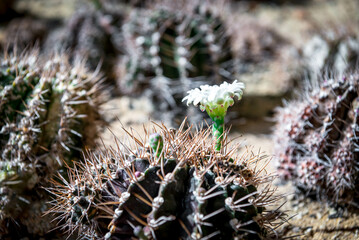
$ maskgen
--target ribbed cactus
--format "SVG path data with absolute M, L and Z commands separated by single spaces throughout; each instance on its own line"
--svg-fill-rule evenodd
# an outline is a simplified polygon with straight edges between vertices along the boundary
M 63 180 L 57 188 L 51 189 L 55 196 L 52 213 L 60 213 L 65 227 L 69 227 L 69 232 L 80 230 L 80 236 L 98 239 L 211 239 L 256 239 L 271 238 L 276 221 L 285 217 L 278 209 L 270 211 L 266 207 L 279 199 L 268 184 L 273 178 L 263 173 L 263 168 L 258 165 L 264 156 L 247 151 L 240 155 L 237 154 L 238 146 L 224 140 L 222 152 L 216 151 L 216 140 L 211 138 L 211 130 L 201 130 L 194 133 L 191 128 L 184 130 L 184 122 L 177 131 L 163 126 L 154 128 L 154 135 L 146 131 L 146 136 L 137 136 L 129 135 L 129 145 L 118 142 L 118 149 L 110 148 L 101 152 L 88 152 L 84 163 L 70 170 L 69 181 Z M 270 228 L 268 224 L 274 224 Z
M 181 9 L 160 7 L 153 9 L 137 9 L 132 12 L 129 19 L 123 26 L 123 33 L 125 41 L 124 48 L 127 52 L 118 67 L 119 71 L 119 90 L 127 94 L 148 94 L 156 111 L 153 117 L 160 118 L 166 122 L 171 122 L 176 117 L 182 118 L 186 115 L 196 123 L 195 113 L 189 113 L 181 101 L 187 91 L 202 84 L 218 84 L 231 77 L 233 70 L 233 59 L 230 47 L 230 38 L 226 31 L 226 27 L 220 17 L 215 14 L 207 4 L 198 5 L 197 7 L 187 4 Z
M 46 49 L 51 52 L 53 51 L 54 45 L 61 50 L 67 50 L 72 58 L 81 57 L 87 57 L 87 65 L 91 70 L 95 70 L 100 66 L 102 71 L 106 74 L 106 79 L 111 80 L 115 78 L 113 70 L 117 57 L 120 53 L 122 46 L 122 42 L 121 27 L 123 19 L 123 10 L 120 5 L 112 1 L 91 1 L 95 4 L 83 4 L 71 17 L 64 28 L 59 31 L 54 32 L 50 37 L 46 44 Z
M 359 52 L 359 36 L 355 34 L 351 34 L 347 32 L 342 34 L 338 33 L 333 30 L 329 30 L 329 33 L 314 36 L 305 46 L 303 49 L 303 60 L 304 60 L 306 69 L 313 75 L 312 78 L 315 79 L 317 74 L 324 74 L 331 73 L 342 74 L 348 71 L 352 71 L 358 66 Z
M 288 102 L 285 107 L 278 109 L 277 118 L 277 123 L 274 133 L 276 145 L 275 150 L 276 154 L 279 159 L 278 168 L 281 178 L 292 180 L 297 187 L 306 193 L 316 195 L 319 199 L 328 200 L 335 205 L 351 205 L 358 207 L 359 194 L 358 189 L 359 178 L 358 159 L 358 139 L 359 87 L 359 75 L 355 73 L 331 78 L 320 79 L 319 83 L 313 84 L 301 99 Z
M 49 229 L 49 221 L 43 229 L 41 217 L 44 210 L 46 198 L 42 186 L 46 186 L 52 174 L 57 171 L 64 161 L 68 163 L 80 156 L 80 151 L 83 146 L 92 144 L 97 131 L 93 129 L 94 120 L 97 116 L 96 101 L 98 80 L 98 76 L 88 73 L 81 63 L 70 65 L 67 60 L 66 56 L 54 56 L 50 61 L 45 61 L 39 58 L 36 51 L 31 52 L 17 56 L 6 56 L 2 58 L 0 68 L 0 197 L 0 226 L 1 230 L 0 239 L 8 230 L 12 231 L 10 225 L 17 226 L 31 224 L 25 227 L 29 234 L 45 234 Z M 17 229 L 9 235 L 15 238 L 19 236 Z M 26 236 L 25 231 L 19 234 Z M 28 217 L 34 221 L 27 221 Z

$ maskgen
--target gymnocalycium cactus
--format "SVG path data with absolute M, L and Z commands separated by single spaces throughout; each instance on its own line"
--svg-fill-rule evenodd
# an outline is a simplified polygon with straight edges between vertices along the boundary
M 359 85 L 359 73 L 353 73 L 326 79 L 320 79 L 319 83 L 314 84 L 305 94 L 303 98 L 289 102 L 285 107 L 278 109 L 277 118 L 277 125 L 274 131 L 276 145 L 275 150 L 276 154 L 279 159 L 278 166 L 279 173 L 282 178 L 292 180 L 296 186 L 307 194 L 311 194 L 322 200 L 327 200 L 334 205 L 350 205 L 358 207 L 359 194 L 358 189 L 359 174 L 358 167 L 358 141 Z
M 99 239 L 179 239 L 269 239 L 276 225 L 275 221 L 279 219 L 283 220 L 284 216 L 278 209 L 270 211 L 265 208 L 279 199 L 269 185 L 260 187 L 272 181 L 272 176 L 260 173 L 265 169 L 257 164 L 266 157 L 248 151 L 238 154 L 239 143 L 234 145 L 225 137 L 221 151 L 217 151 L 218 141 L 212 138 L 210 129 L 193 132 L 191 127 L 185 130 L 185 121 L 177 131 L 160 125 L 154 126 L 152 134 L 145 128 L 145 136 L 136 136 L 126 131 L 129 135 L 128 144 L 116 141 L 116 148 L 108 148 L 100 152 L 87 152 L 85 162 L 70 170 L 69 182 L 62 178 L 63 182 L 51 190 L 55 197 L 52 212 L 59 213 L 64 225 L 72 233 L 80 231 L 79 235 Z M 238 96 L 242 90 L 242 86 L 232 93 Z M 212 94 L 223 89 L 222 87 L 212 89 Z M 223 96 L 218 92 L 212 101 Z M 226 94 L 225 100 L 231 104 Z
M 128 21 L 123 26 L 123 32 L 127 54 L 122 58 L 119 64 L 119 90 L 126 94 L 147 94 L 153 103 L 155 110 L 155 117 L 172 124 L 176 118 L 182 119 L 187 114 L 190 122 L 196 122 L 203 118 L 196 119 L 197 112 L 188 113 L 194 108 L 185 108 L 181 102 L 186 92 L 205 83 L 214 84 L 219 84 L 231 78 L 234 68 L 234 62 L 230 47 L 230 38 L 226 31 L 225 23 L 215 14 L 208 4 L 203 3 L 198 5 L 189 1 L 182 9 L 161 7 L 154 9 L 137 9 L 132 12 Z
M 65 160 L 68 163 L 81 155 L 79 149 L 93 142 L 93 136 L 89 136 L 89 132 L 95 135 L 96 131 L 87 131 L 87 129 L 92 128 L 97 114 L 97 89 L 99 77 L 86 71 L 82 63 L 70 65 L 64 55 L 55 56 L 47 62 L 39 57 L 36 50 L 19 55 L 6 55 L 1 59 L 0 70 L 0 189 L 0 238 L 8 236 L 3 234 L 10 234 L 10 238 L 20 238 L 18 229 L 23 225 L 28 233 L 22 232 L 22 236 L 41 235 L 45 234 L 51 227 L 48 221 L 41 218 L 47 201 L 45 192 L 41 187 L 46 186 L 52 174 L 58 170 Z

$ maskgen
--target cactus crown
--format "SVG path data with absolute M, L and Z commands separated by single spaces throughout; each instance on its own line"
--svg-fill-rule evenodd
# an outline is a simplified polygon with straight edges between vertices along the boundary
M 240 155 L 236 154 L 239 144 L 230 147 L 230 143 L 225 137 L 223 154 L 215 151 L 215 141 L 211 137 L 211 130 L 203 130 L 193 133 L 189 127 L 186 131 L 184 122 L 177 132 L 160 125 L 154 128 L 156 135 L 151 135 L 146 129 L 146 136 L 139 137 L 129 134 L 130 145 L 117 141 L 117 149 L 109 148 L 99 153 L 89 152 L 86 157 L 86 162 L 71 170 L 70 180 L 51 190 L 56 195 L 52 212 L 60 214 L 72 232 L 79 228 L 82 234 L 88 234 L 95 238 L 116 239 L 208 239 L 214 237 L 221 239 L 241 238 L 246 239 L 259 239 L 271 236 L 271 231 L 268 224 L 274 224 L 275 220 L 285 217 L 278 210 L 270 211 L 265 208 L 279 199 L 269 186 L 259 187 L 270 182 L 273 177 L 263 174 L 264 167 L 257 164 L 266 157 L 255 154 L 248 149 Z M 161 147 L 161 155 L 156 154 Z M 154 136 L 158 141 L 154 144 Z M 145 144 L 150 140 L 151 145 Z

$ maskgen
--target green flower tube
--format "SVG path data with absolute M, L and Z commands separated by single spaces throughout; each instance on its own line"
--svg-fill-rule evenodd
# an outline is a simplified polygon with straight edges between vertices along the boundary
M 216 85 L 213 86 L 205 85 L 200 86 L 200 88 L 193 89 L 187 92 L 188 94 L 182 101 L 187 101 L 187 105 L 193 103 L 196 107 L 199 103 L 201 111 L 206 111 L 212 120 L 213 122 L 213 136 L 216 140 L 216 150 L 220 151 L 222 144 L 224 129 L 224 119 L 227 112 L 228 107 L 234 105 L 234 97 L 237 97 L 239 101 L 242 97 L 244 87 L 246 86 L 244 84 L 236 80 L 231 84 L 224 82 L 220 86 Z

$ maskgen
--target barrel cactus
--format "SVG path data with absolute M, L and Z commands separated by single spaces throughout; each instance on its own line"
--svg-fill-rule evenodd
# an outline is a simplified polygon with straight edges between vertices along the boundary
M 2 58 L 0 68 L 0 168 L 0 220 L 1 238 L 9 235 L 14 239 L 21 235 L 25 236 L 33 234 L 43 235 L 49 230 L 50 224 L 41 220 L 41 216 L 45 210 L 46 194 L 42 187 L 47 185 L 51 175 L 64 165 L 64 161 L 68 163 L 80 156 L 80 149 L 86 145 L 92 145 L 96 130 L 87 131 L 93 128 L 97 114 L 96 106 L 98 99 L 97 87 L 99 83 L 99 77 L 88 72 L 81 63 L 70 65 L 65 56 L 54 56 L 49 62 L 39 58 L 36 51 L 31 51 L 20 55 L 6 55 Z M 25 225 L 23 232 L 16 230 Z
M 292 180 L 298 188 L 308 194 L 323 200 L 327 200 L 334 205 L 341 206 L 351 206 L 358 207 L 359 194 L 358 189 L 359 177 L 358 160 L 358 129 L 359 97 L 358 93 L 359 85 L 359 73 L 353 73 L 334 77 L 321 79 L 316 84 L 312 84 L 302 98 L 288 102 L 283 108 L 279 108 L 277 114 L 277 124 L 274 131 L 276 145 L 274 150 L 279 160 L 278 165 L 279 175 L 284 179 Z
M 92 71 L 100 67 L 101 71 L 105 74 L 108 81 L 114 80 L 115 76 L 113 70 L 118 54 L 120 54 L 122 46 L 121 27 L 124 16 L 123 11 L 120 5 L 113 1 L 91 1 L 95 4 L 82 4 L 80 8 L 74 13 L 66 23 L 65 27 L 51 33 L 45 45 L 45 49 L 49 52 L 53 51 L 54 46 L 59 49 L 68 51 L 72 59 L 85 56 L 87 59 L 86 64 Z
M 284 219 L 284 214 L 277 209 L 268 211 L 268 206 L 277 201 L 281 197 L 274 195 L 275 191 L 268 185 L 274 177 L 262 173 L 264 168 L 257 165 L 266 157 L 248 151 L 238 155 L 238 144 L 233 144 L 229 141 L 223 124 L 215 124 L 213 139 L 210 129 L 193 131 L 192 127 L 185 128 L 185 120 L 177 130 L 158 125 L 153 127 L 153 133 L 147 130 L 145 136 L 138 136 L 128 132 L 128 144 L 117 142 L 117 148 L 108 148 L 100 152 L 87 152 L 86 161 L 69 171 L 70 176 L 68 181 L 63 178 L 58 187 L 50 189 L 56 197 L 53 202 L 54 206 L 51 212 L 60 213 L 60 218 L 70 233 L 80 231 L 80 235 L 98 239 L 211 239 L 260 239 L 273 237 L 277 220 Z M 239 99 L 242 94 L 243 84 L 235 82 L 231 85 L 226 83 L 217 87 L 202 86 L 201 90 L 193 90 L 185 100 L 206 107 L 208 113 L 217 112 L 213 120 L 223 116 L 236 95 Z
M 146 94 L 153 103 L 156 112 L 155 117 L 172 124 L 176 116 L 181 120 L 183 116 L 188 115 L 191 122 L 198 122 L 198 114 L 190 108 L 187 110 L 181 101 L 187 91 L 204 83 L 217 84 L 229 79 L 232 75 L 234 62 L 230 47 L 230 39 L 223 20 L 206 4 L 197 5 L 188 3 L 181 8 L 167 7 L 160 6 L 154 9 L 135 9 L 123 26 L 124 48 L 127 52 L 118 65 L 118 84 L 120 91 L 126 94 Z
M 317 74 L 324 74 L 331 73 L 342 74 L 348 71 L 353 71 L 357 67 L 359 56 L 359 37 L 357 34 L 346 31 L 344 33 L 340 33 L 334 29 L 326 31 L 326 34 L 319 34 L 315 36 L 307 43 L 303 49 L 303 57 L 304 65 L 313 79 L 315 79 Z

